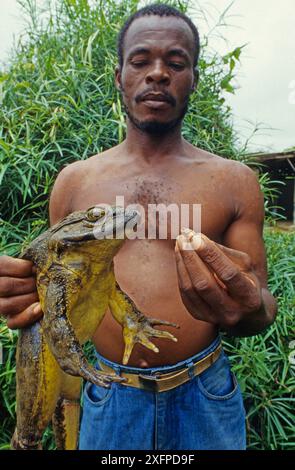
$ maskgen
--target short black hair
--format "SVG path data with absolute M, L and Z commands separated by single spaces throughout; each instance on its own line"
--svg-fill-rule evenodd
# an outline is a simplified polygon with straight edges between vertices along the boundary
M 155 3 L 144 7 L 138 10 L 128 18 L 122 27 L 118 35 L 117 47 L 117 51 L 119 62 L 119 66 L 121 70 L 123 63 L 123 57 L 124 39 L 127 32 L 130 26 L 135 19 L 145 16 L 152 15 L 156 15 L 162 17 L 167 16 L 173 16 L 182 19 L 187 23 L 191 30 L 193 34 L 195 42 L 194 67 L 196 67 L 198 62 L 200 51 L 200 40 L 198 30 L 190 18 L 180 11 L 173 7 L 163 4 L 159 3 Z

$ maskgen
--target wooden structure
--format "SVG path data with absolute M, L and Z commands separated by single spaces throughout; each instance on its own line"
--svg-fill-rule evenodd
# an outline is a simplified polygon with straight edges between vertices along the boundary
M 273 205 L 278 206 L 276 209 L 276 213 L 284 216 L 288 222 L 295 224 L 295 148 L 293 150 L 277 153 L 263 153 L 251 154 L 251 157 L 257 162 L 262 164 L 260 171 L 268 173 L 273 181 L 278 183 L 274 183 L 274 185 L 280 192 Z

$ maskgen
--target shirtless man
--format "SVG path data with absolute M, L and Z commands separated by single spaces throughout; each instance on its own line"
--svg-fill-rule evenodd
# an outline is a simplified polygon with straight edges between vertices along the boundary
M 71 212 L 102 203 L 114 204 L 117 195 L 125 196 L 125 204 L 138 203 L 146 207 L 148 203 L 201 204 L 203 243 L 197 250 L 182 250 L 184 238 L 163 240 L 128 240 L 115 258 L 115 274 L 120 287 L 129 295 L 144 314 L 177 323 L 181 329 L 170 331 L 178 337 L 177 343 L 161 339 L 152 340 L 160 349 L 159 355 L 137 344 L 127 366 L 122 366 L 123 342 L 121 328 L 108 311 L 93 340 L 100 359 L 100 367 L 109 367 L 122 374 L 176 373 L 186 368 L 186 381 L 171 389 L 166 383 L 164 391 L 158 391 L 153 381 L 143 380 L 140 387 L 113 383 L 110 390 L 87 384 L 84 393 L 84 408 L 80 437 L 80 449 L 245 449 L 245 414 L 240 392 L 224 352 L 212 356 L 219 346 L 219 329 L 235 336 L 257 335 L 274 321 L 276 313 L 276 301 L 267 289 L 266 261 L 262 233 L 264 215 L 263 198 L 255 174 L 245 165 L 213 155 L 191 145 L 181 135 L 182 120 L 187 108 L 188 98 L 197 85 L 196 65 L 199 52 L 198 32 L 189 19 L 170 7 L 159 6 L 142 9 L 123 27 L 119 40 L 119 64 L 115 76 L 116 87 L 121 91 L 127 114 L 127 136 L 121 144 L 89 159 L 70 164 L 58 174 L 50 199 L 50 224 L 54 224 Z M 21 328 L 37 320 L 41 315 L 31 262 L 2 256 L 0 260 L 0 311 L 10 328 Z M 214 363 L 203 371 L 196 371 L 193 364 L 211 354 Z

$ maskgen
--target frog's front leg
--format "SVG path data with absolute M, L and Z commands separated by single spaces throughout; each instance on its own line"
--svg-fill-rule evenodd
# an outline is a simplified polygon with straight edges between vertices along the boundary
M 177 324 L 158 319 L 147 317 L 140 312 L 134 303 L 127 294 L 123 292 L 117 282 L 109 299 L 109 305 L 111 312 L 114 317 L 123 327 L 123 334 L 125 345 L 125 349 L 123 359 L 123 364 L 127 364 L 135 344 L 139 343 L 143 345 L 157 353 L 160 350 L 148 339 L 149 337 L 168 338 L 176 342 L 177 340 L 170 332 L 155 329 L 154 326 L 159 325 L 164 325 L 179 328 Z

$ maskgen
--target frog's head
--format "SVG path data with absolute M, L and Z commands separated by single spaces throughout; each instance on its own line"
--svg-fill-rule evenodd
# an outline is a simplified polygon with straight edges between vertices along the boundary
M 95 239 L 99 240 L 108 239 L 125 239 L 133 230 L 133 229 L 140 219 L 140 214 L 137 210 L 131 209 L 126 210 L 122 207 L 118 206 L 113 207 L 109 206 L 104 207 L 100 206 L 93 206 L 87 210 L 83 225 L 92 229 Z
M 58 247 L 58 251 L 68 248 L 83 248 L 83 251 L 94 252 L 98 255 L 98 250 L 105 255 L 114 255 L 118 250 L 140 219 L 140 215 L 138 211 L 131 209 L 125 209 L 122 207 L 101 206 L 97 205 L 92 207 L 85 211 L 80 211 L 74 212 L 65 218 L 60 222 L 51 228 L 51 237 L 50 244 L 51 248 Z

